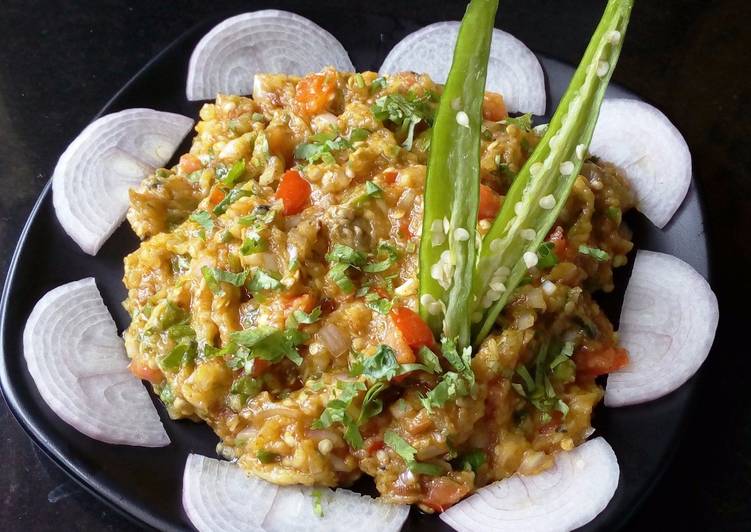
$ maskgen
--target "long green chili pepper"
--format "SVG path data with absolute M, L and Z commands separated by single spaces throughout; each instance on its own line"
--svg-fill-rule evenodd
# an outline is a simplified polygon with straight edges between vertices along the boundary
M 529 268 L 536 262 L 536 251 L 552 226 L 565 203 L 585 157 L 594 129 L 606 88 L 618 59 L 634 0 L 609 0 L 602 18 L 574 75 L 542 139 L 518 175 L 504 201 L 503 207 L 483 241 L 472 291 L 472 319 L 475 345 L 479 344 L 489 332 L 511 293 Z M 529 237 L 530 229 L 534 231 L 534 237 L 528 240 L 521 235 Z
M 423 226 L 420 248 L 420 312 L 436 334 L 441 332 L 441 315 L 445 313 L 442 330 L 445 336 L 455 341 L 460 349 L 469 345 L 471 329 L 469 299 L 475 266 L 477 213 L 479 201 L 479 185 L 480 133 L 482 121 L 482 106 L 489 53 L 498 0 L 472 0 L 468 6 L 457 37 L 451 69 L 447 79 L 434 122 L 425 191 Z

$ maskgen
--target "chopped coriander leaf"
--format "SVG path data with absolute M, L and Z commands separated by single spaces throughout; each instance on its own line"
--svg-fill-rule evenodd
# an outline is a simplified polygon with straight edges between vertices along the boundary
M 363 141 L 367 139 L 370 134 L 370 130 L 363 128 L 355 128 L 351 130 L 349 137 L 349 142 L 354 143 Z
M 259 228 L 272 223 L 276 215 L 276 211 L 267 205 L 257 205 L 249 215 L 243 216 L 238 219 L 238 223 L 243 226 L 254 226 Z
M 463 470 L 470 470 L 470 469 L 476 473 L 481 466 L 486 462 L 486 456 L 485 452 L 479 449 L 475 449 L 464 454 L 458 459 L 458 469 Z
M 393 302 L 390 300 L 385 298 L 381 298 L 378 294 L 374 293 L 368 293 L 365 297 L 365 305 L 372 310 L 384 315 L 387 315 L 393 306 Z
M 365 262 L 365 257 L 361 252 L 357 251 L 350 247 L 342 244 L 335 244 L 333 248 L 325 257 L 327 261 L 350 264 L 357 267 L 362 266 Z
M 211 216 L 208 212 L 204 211 L 196 211 L 190 216 L 190 220 L 199 224 L 202 228 L 202 238 L 205 239 L 206 231 L 210 233 L 213 229 L 214 225 L 213 220 Z
M 465 347 L 460 356 L 454 342 L 444 337 L 441 340 L 441 351 L 444 357 L 458 373 L 467 379 L 469 383 L 474 384 L 474 374 L 471 368 L 471 363 L 472 347 Z
M 357 73 L 354 75 L 355 85 L 359 88 L 364 88 L 365 86 L 365 82 L 363 77 L 361 73 Z
M 164 381 L 161 388 L 158 392 L 161 401 L 167 406 L 171 405 L 174 401 L 175 397 L 174 392 L 171 386 L 168 382 Z M 155 385 L 155 391 L 157 391 L 157 387 Z
M 418 462 L 414 461 L 408 464 L 409 470 L 417 474 L 422 474 L 430 476 L 441 476 L 445 471 L 445 469 L 439 465 L 430 463 Z
M 340 289 L 343 293 L 348 294 L 352 293 L 355 289 L 353 282 L 348 276 L 346 272 L 350 265 L 346 263 L 335 263 L 330 269 L 327 275 Z
M 223 185 L 230 187 L 234 186 L 237 181 L 244 175 L 246 167 L 244 159 L 240 159 L 235 162 L 229 171 L 220 180 Z
M 279 456 L 278 454 L 270 451 L 264 450 L 259 450 L 256 454 L 256 458 L 263 464 L 268 464 L 274 462 Z
M 319 320 L 322 312 L 320 307 L 317 307 L 309 313 L 307 313 L 302 310 L 295 310 L 292 314 L 288 320 L 288 327 L 293 328 L 297 327 L 300 324 L 310 324 L 314 323 Z
M 398 251 L 394 246 L 386 242 L 380 242 L 378 248 L 376 258 L 379 258 L 385 255 L 383 259 L 378 262 L 368 264 L 363 267 L 363 271 L 370 273 L 376 273 L 385 271 L 393 265 L 398 259 Z
M 220 283 L 224 282 L 234 286 L 239 287 L 244 285 L 249 272 L 245 271 L 238 273 L 234 273 L 217 268 L 212 268 L 204 265 L 201 269 L 202 274 L 210 290 L 215 294 L 223 294 L 224 292 Z
M 158 359 L 158 364 L 162 370 L 171 371 L 177 371 L 185 365 L 191 363 L 195 359 L 196 353 L 196 342 L 189 340 L 177 344 L 168 354 Z
M 372 107 L 375 116 L 378 120 L 389 121 L 398 126 L 401 133 L 407 135 L 402 145 L 406 150 L 411 150 L 416 125 L 422 122 L 431 125 L 434 113 L 428 104 L 431 100 L 430 94 L 419 97 L 411 93 L 406 96 L 399 94 L 388 94 L 377 99 Z
M 266 240 L 257 235 L 252 235 L 244 239 L 240 249 L 241 254 L 248 255 L 264 251 L 267 249 L 267 245 Z
M 230 335 L 230 341 L 242 348 L 235 353 L 230 365 L 236 369 L 247 368 L 249 362 L 256 358 L 266 360 L 272 363 L 276 363 L 286 358 L 299 366 L 302 362 L 302 358 L 295 348 L 306 340 L 307 336 L 293 329 L 281 330 L 267 326 L 260 326 L 255 328 L 235 332 Z
M 363 399 L 360 414 L 357 420 L 357 424 L 361 425 L 364 421 L 381 413 L 383 408 L 383 402 L 377 397 L 381 392 L 389 386 L 383 382 L 377 382 L 368 389 Z
M 438 357 L 432 350 L 425 346 L 424 346 L 419 349 L 417 355 L 419 361 L 432 373 L 439 374 L 443 371 Z
M 547 241 L 540 244 L 537 251 L 538 260 L 537 267 L 541 269 L 548 269 L 558 264 L 558 258 L 554 250 L 555 244 Z
M 365 391 L 366 387 L 364 383 L 357 381 L 352 382 L 346 381 L 339 381 L 336 386 L 340 391 L 335 399 L 329 401 L 321 415 L 311 426 L 313 429 L 327 428 L 334 423 L 340 423 L 345 428 L 344 439 L 354 448 L 358 449 L 362 447 L 363 443 L 362 437 L 359 432 L 357 421 L 351 417 L 347 410 L 350 408 L 354 399 L 359 396 L 360 392 Z
M 593 258 L 599 262 L 603 262 L 610 259 L 610 255 L 605 251 L 601 249 L 584 245 L 580 245 L 577 251 L 581 254 L 589 256 Z
M 370 199 L 375 198 L 381 198 L 383 194 L 383 191 L 378 185 L 371 181 L 367 181 L 365 184 L 365 192 L 356 198 L 353 203 L 357 206 L 361 205 Z
M 387 84 L 386 78 L 381 76 L 375 79 L 371 82 L 370 89 L 371 93 L 373 93 L 382 90 Z
M 421 403 L 428 412 L 432 414 L 434 408 L 438 408 L 442 407 L 450 400 L 470 395 L 472 392 L 473 384 L 455 372 L 446 372 L 435 387 L 420 398 Z
M 352 366 L 350 373 L 353 375 L 363 375 L 375 381 L 383 380 L 389 381 L 399 373 L 400 366 L 396 358 L 396 353 L 389 345 L 380 344 L 373 356 L 360 356 Z
M 276 290 L 282 287 L 281 282 L 262 269 L 258 268 L 253 274 L 252 278 L 247 282 L 246 287 L 252 293 L 256 293 L 265 290 Z
M 503 122 L 507 125 L 514 125 L 523 131 L 530 131 L 532 127 L 532 113 L 527 113 L 517 117 L 507 117 Z
M 384 443 L 392 449 L 407 463 L 414 461 L 417 450 L 413 447 L 404 439 L 395 432 L 388 429 L 384 434 Z
M 260 122 L 265 121 L 265 116 L 261 113 L 256 112 L 251 115 L 251 120 L 256 122 Z
M 322 492 L 318 489 L 314 489 L 311 494 L 313 501 L 313 511 L 316 516 L 320 518 L 324 516 L 322 505 Z
M 244 197 L 248 197 L 252 195 L 250 191 L 242 189 L 232 189 L 227 194 L 221 202 L 215 206 L 212 212 L 216 215 L 220 215 L 226 212 L 230 205 L 239 199 Z
M 258 394 L 262 390 L 263 386 L 262 382 L 258 379 L 246 375 L 235 380 L 232 384 L 230 391 L 233 394 L 237 394 L 245 396 L 245 398 L 252 397 Z

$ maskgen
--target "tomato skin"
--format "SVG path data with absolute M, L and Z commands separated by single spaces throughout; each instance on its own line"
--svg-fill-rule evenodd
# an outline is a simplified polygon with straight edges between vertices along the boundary
M 209 195 L 209 204 L 213 206 L 217 205 L 224 199 L 226 194 L 218 186 L 214 186 L 211 191 Z
M 159 384 L 164 378 L 163 374 L 159 369 L 150 367 L 144 362 L 137 363 L 135 360 L 131 360 L 128 367 L 132 374 L 141 380 L 145 380 L 153 384 Z
M 299 108 L 308 116 L 312 116 L 324 112 L 335 96 L 336 88 L 336 83 L 335 78 L 331 75 L 323 73 L 310 74 L 302 78 L 297 84 L 295 98 Z
M 495 219 L 501 206 L 501 200 L 499 195 L 491 188 L 481 183 L 479 191 L 479 198 L 478 219 Z
M 562 422 L 563 414 L 559 411 L 555 411 L 551 413 L 551 419 L 547 424 L 542 425 L 538 428 L 538 432 L 545 435 L 550 434 L 554 432 L 558 429 Z
M 561 261 L 566 259 L 567 242 L 563 228 L 561 226 L 557 226 L 549 235 L 548 240 L 553 243 L 554 247 L 553 249 L 557 258 Z
M 397 328 L 402 335 L 407 345 L 411 348 L 413 352 L 418 350 L 424 346 L 431 347 L 435 346 L 435 339 L 430 328 L 417 313 L 406 307 L 394 307 L 389 314 Z
M 585 345 L 575 353 L 573 359 L 576 365 L 578 376 L 589 377 L 595 377 L 616 371 L 626 366 L 629 360 L 627 351 L 625 349 L 613 346 L 601 348 L 591 348 Z
M 398 171 L 394 170 L 385 170 L 383 174 L 385 179 L 387 183 L 392 184 L 395 182 L 398 175 Z
M 260 377 L 270 367 L 271 363 L 266 360 L 258 358 L 253 359 L 251 374 L 252 377 Z
M 446 477 L 438 477 L 430 482 L 425 499 L 421 502 L 438 512 L 442 512 L 460 500 L 469 493 L 470 489 L 468 485 L 460 483 Z
M 284 173 L 276 192 L 276 197 L 282 200 L 283 204 L 283 213 L 286 215 L 295 215 L 302 211 L 308 203 L 311 192 L 311 187 L 308 181 L 303 178 L 298 171 L 291 169 Z
M 497 122 L 505 119 L 508 115 L 502 95 L 494 92 L 486 92 L 483 99 L 483 117 L 485 120 Z
M 202 168 L 202 164 L 199 158 L 194 155 L 190 153 L 186 153 L 181 156 L 179 161 L 179 165 L 182 171 L 186 174 L 190 174 L 201 169 Z

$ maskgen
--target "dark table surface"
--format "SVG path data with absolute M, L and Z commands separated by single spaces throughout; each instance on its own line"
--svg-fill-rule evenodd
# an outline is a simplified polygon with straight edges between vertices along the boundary
M 751 404 L 748 381 L 751 370 L 743 303 L 749 297 L 751 245 L 746 233 L 751 227 L 751 87 L 748 74 L 751 70 L 751 3 L 746 1 L 636 0 L 629 35 L 614 79 L 662 109 L 684 134 L 692 151 L 694 168 L 707 209 L 713 254 L 713 284 L 723 312 L 713 351 L 702 371 L 698 394 L 682 439 L 676 443 L 675 458 L 653 493 L 628 525 L 627 530 L 650 530 L 667 526 L 677 530 L 751 530 Z M 19 231 L 61 152 L 117 89 L 162 48 L 194 24 L 218 13 L 276 6 L 293 10 L 306 2 L 186 2 L 91 0 L 74 2 L 6 0 L 0 4 L 0 186 L 0 279 L 4 277 Z M 29 440 L 1 401 L 0 424 L 3 462 L 0 472 L 0 530 L 135 530 L 134 526 L 70 482 Z M 497 26 L 510 31 L 536 51 L 576 64 L 605 1 L 590 0 L 503 0 Z M 399 13 L 424 22 L 460 17 L 465 2 L 317 0 L 316 6 L 340 6 L 386 14 Z

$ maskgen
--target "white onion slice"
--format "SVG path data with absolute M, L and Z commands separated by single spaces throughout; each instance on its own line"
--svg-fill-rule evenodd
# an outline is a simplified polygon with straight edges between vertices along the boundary
M 683 201 L 690 185 L 692 174 L 692 164 L 689 149 L 682 135 L 662 112 L 647 103 L 631 99 L 606 99 L 602 105 L 591 143 L 590 152 L 617 166 L 624 171 L 636 194 L 638 209 L 658 227 L 662 228 L 667 224 Z
M 342 331 L 339 327 L 331 323 L 327 323 L 318 331 L 317 335 L 320 342 L 329 352 L 332 356 L 337 357 L 349 350 L 351 343 L 350 337 L 344 333 Z
M 571 451 L 558 453 L 554 467 L 539 474 L 531 476 L 515 475 L 481 489 L 475 494 L 453 506 L 441 514 L 440 518 L 459 532 L 491 531 L 560 532 L 573 530 L 591 521 L 606 507 L 616 490 L 620 473 L 617 459 L 611 447 L 603 438 L 597 438 L 584 443 Z
M 494 28 L 487 73 L 486 90 L 497 92 L 503 95 L 507 109 L 512 112 L 530 112 L 536 115 L 544 115 L 546 106 L 546 96 L 544 76 L 542 68 L 534 53 L 515 37 L 508 33 Z M 393 74 L 405 71 L 427 73 L 436 83 L 445 83 L 452 63 L 454 48 L 460 23 L 455 21 L 447 21 L 432 24 L 406 36 L 389 53 L 380 68 L 380 74 Z
M 192 523 L 201 532 L 266 531 L 343 532 L 398 531 L 408 516 L 409 506 L 386 504 L 344 489 L 332 490 L 320 487 L 322 516 L 315 515 L 313 492 L 314 488 L 294 486 L 278 486 L 256 478 L 247 476 L 236 464 L 195 455 L 189 455 L 183 478 L 183 505 Z
M 330 66 L 342 71 L 355 71 L 345 49 L 338 40 L 325 30 L 311 21 L 293 13 L 277 10 L 262 10 L 232 17 L 220 23 L 201 39 L 191 55 L 185 94 L 189 100 L 214 99 L 218 93 L 245 95 L 251 94 L 255 73 L 280 73 L 294 75 L 303 75 Z
M 318 516 L 314 512 L 313 487 L 281 487 L 271 509 L 264 522 L 264 529 L 268 532 L 368 532 L 376 530 L 380 532 L 398 532 L 409 515 L 409 506 L 382 503 L 366 495 L 362 495 L 342 488 L 334 490 L 323 488 L 317 489 L 321 496 L 321 505 L 322 515 Z
M 248 532 L 263 531 L 262 524 L 274 501 L 279 487 L 260 479 L 249 477 L 235 464 L 194 454 L 189 454 L 184 471 L 182 502 L 189 519 L 200 532 Z
M 168 445 L 170 441 L 146 389 L 128 370 L 128 360 L 122 339 L 118 336 L 115 324 L 102 300 L 93 277 L 60 286 L 45 294 L 35 306 L 27 321 L 23 336 L 24 354 L 31 375 L 42 398 L 60 418 L 87 436 L 107 443 L 153 447 Z
M 72 142 L 61 156 L 53 173 L 52 183 L 55 212 L 66 233 L 88 254 L 95 255 L 102 245 L 123 220 L 128 206 L 128 189 L 139 184 L 154 169 L 167 163 L 193 124 L 193 120 L 181 115 L 147 109 L 129 109 L 102 117 L 93 122 Z
M 620 320 L 619 334 L 621 343 L 629 352 L 630 361 L 626 367 L 608 376 L 604 402 L 608 406 L 620 406 L 653 400 L 678 388 L 696 372 L 706 358 L 712 345 L 719 317 L 718 301 L 706 280 L 688 264 L 670 255 L 650 251 L 638 250 L 630 279 L 626 290 Z

